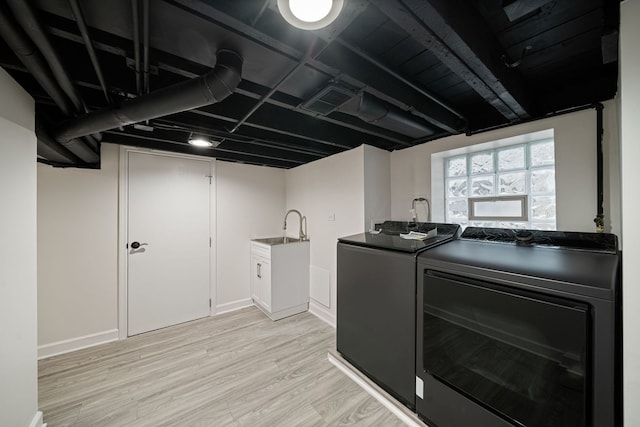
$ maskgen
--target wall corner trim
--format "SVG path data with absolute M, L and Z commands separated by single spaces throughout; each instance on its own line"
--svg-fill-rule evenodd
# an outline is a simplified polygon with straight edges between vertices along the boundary
M 46 427 L 47 425 L 45 422 L 43 425 L 43 414 L 41 411 L 37 411 L 34 417 L 29 425 L 29 427 Z
M 334 328 L 336 328 L 336 316 L 327 309 L 321 304 L 311 299 L 309 305 L 309 312 L 328 324 Z
M 119 333 L 118 329 L 114 329 L 105 331 L 83 336 L 38 346 L 38 359 L 42 359 L 90 347 L 115 341 L 119 339 Z
M 218 315 L 226 313 L 248 307 L 253 306 L 253 302 L 251 298 L 244 299 L 233 301 L 228 303 L 220 304 L 215 306 L 215 314 L 212 315 Z

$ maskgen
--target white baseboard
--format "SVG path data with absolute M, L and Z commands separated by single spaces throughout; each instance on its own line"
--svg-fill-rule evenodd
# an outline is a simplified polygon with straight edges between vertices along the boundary
M 118 340 L 119 338 L 119 331 L 116 329 L 106 331 L 61 341 L 43 345 L 38 347 L 38 359 L 41 359 L 78 350 Z
M 336 316 L 332 313 L 326 307 L 319 303 L 311 299 L 309 305 L 309 312 L 327 323 L 331 326 L 335 328 L 336 326 Z
M 29 426 L 30 427 L 46 427 L 46 423 L 43 424 L 43 414 L 41 411 L 37 411 Z
M 248 299 L 244 299 L 222 304 L 216 305 L 214 314 L 217 315 L 237 310 L 248 307 L 253 305 L 253 302 L 251 298 L 246 298 Z
M 401 404 L 386 392 L 362 374 L 360 373 L 338 354 L 331 351 L 328 354 L 328 360 L 348 377 L 400 419 L 405 425 L 412 427 L 429 427 L 417 417 L 417 415 Z

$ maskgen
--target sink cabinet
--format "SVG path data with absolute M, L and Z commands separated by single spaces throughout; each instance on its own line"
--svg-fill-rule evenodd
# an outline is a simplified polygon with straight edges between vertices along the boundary
M 261 308 L 269 313 L 271 310 L 271 270 L 270 259 L 252 254 L 251 259 L 252 272 L 251 281 L 251 287 L 252 299 L 256 304 L 260 304 Z
M 251 240 L 251 277 L 250 281 L 252 301 L 259 308 L 273 320 L 278 320 L 308 310 L 309 296 L 309 259 L 310 245 L 309 241 L 272 245 Z

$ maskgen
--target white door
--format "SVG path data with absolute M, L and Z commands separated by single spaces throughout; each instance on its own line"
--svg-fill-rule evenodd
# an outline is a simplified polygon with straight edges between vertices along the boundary
M 212 166 L 210 161 L 134 152 L 128 152 L 128 225 L 127 286 L 128 336 L 204 317 L 209 316 L 210 234 L 210 179 Z

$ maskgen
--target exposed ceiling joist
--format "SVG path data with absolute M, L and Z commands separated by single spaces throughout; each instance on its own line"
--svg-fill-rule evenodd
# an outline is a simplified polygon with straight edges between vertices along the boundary
M 334 153 L 332 150 L 322 150 L 315 146 L 309 144 L 301 145 L 303 144 L 294 145 L 263 138 L 253 138 L 245 135 L 235 134 L 232 135 L 220 130 L 209 127 L 185 127 L 185 122 L 164 118 L 154 120 L 150 123 L 151 127 L 161 129 L 179 131 L 183 132 L 183 139 L 186 133 L 194 132 L 211 137 L 216 140 L 223 140 L 241 144 L 245 144 L 254 146 L 274 148 L 283 151 L 303 154 L 316 158 L 321 158 Z
M 524 119 L 530 117 L 532 109 L 522 82 L 517 73 L 506 68 L 500 59 L 502 53 L 499 43 L 484 25 L 482 17 L 473 9 L 468 7 L 459 0 L 371 0 L 375 5 L 394 22 L 409 33 L 444 64 L 459 76 L 481 96 L 507 119 L 511 120 Z
M 241 151 L 232 150 L 220 147 L 216 148 L 209 148 L 195 147 L 185 144 L 176 143 L 175 140 L 165 135 L 145 134 L 141 132 L 135 133 L 123 133 L 116 130 L 104 132 L 110 142 L 126 145 L 136 146 L 146 148 L 157 148 L 184 153 L 198 155 L 207 155 L 221 160 L 234 161 L 239 161 L 244 163 L 262 165 L 283 168 L 289 168 L 294 167 L 305 162 L 298 160 L 292 160 L 283 157 L 264 154 L 252 153 L 248 153 Z
M 385 72 L 374 67 L 364 59 L 358 57 L 344 47 L 337 43 L 330 43 L 317 58 L 310 57 L 305 61 L 309 66 L 331 77 L 343 80 L 356 87 L 367 86 L 367 91 L 376 96 L 427 121 L 433 125 L 453 133 L 457 133 L 464 129 L 464 121 L 457 116 Z M 239 20 L 229 16 L 209 5 L 199 2 L 187 0 L 172 0 L 168 2 L 205 18 L 212 20 L 218 24 L 228 26 L 235 32 L 249 38 L 273 51 L 297 62 L 305 60 L 305 53 L 261 32 Z M 342 29 L 360 14 L 360 0 L 352 7 L 353 11 L 337 23 Z M 330 42 L 339 35 L 340 30 L 331 32 L 329 36 L 322 37 Z
M 330 43 L 339 37 L 353 22 L 361 13 L 365 11 L 368 6 L 368 2 L 365 0 L 350 0 L 345 2 L 341 11 L 335 21 L 325 28 L 315 31 L 314 33 L 326 42 Z
M 538 9 L 553 0 L 515 0 L 510 3 L 504 6 L 505 13 L 509 19 L 512 22 L 517 20 Z
M 324 40 L 327 44 L 316 48 L 316 39 L 312 39 L 304 55 L 293 68 L 292 68 L 265 94 L 253 106 L 229 131 L 233 133 L 243 124 L 290 78 L 306 65 L 309 59 L 317 57 L 331 41 L 337 38 L 353 21 L 361 13 L 366 9 L 367 3 L 362 0 L 348 2 L 343 9 L 337 19 L 329 26 L 321 30 L 316 32 L 316 35 Z M 264 4 L 260 12 L 264 13 Z
M 439 105 L 412 88 L 377 67 L 372 66 L 370 62 L 357 55 L 339 43 L 334 43 L 323 51 L 316 60 L 310 61 L 311 65 L 321 63 L 334 69 L 334 73 L 338 79 L 347 80 L 344 75 L 351 77 L 365 86 L 364 90 L 381 99 L 405 111 L 409 111 L 414 115 L 436 127 L 456 134 L 464 128 L 464 120 L 455 114 Z
M 32 17 L 45 32 L 36 53 L 51 56 L 54 48 L 90 111 L 117 109 L 137 98 L 134 47 L 141 43 L 149 56 L 138 67 L 146 70 L 152 93 L 207 74 L 220 62 L 214 53 L 226 47 L 239 53 L 245 60 L 239 84 L 230 96 L 219 103 L 148 120 L 108 132 L 102 141 L 210 156 L 224 160 L 289 168 L 366 144 L 387 150 L 400 149 L 464 131 L 471 133 L 519 122 L 581 105 L 611 99 L 617 91 L 616 49 L 619 14 L 618 0 L 585 0 L 570 2 L 543 0 L 348 0 L 337 20 L 322 30 L 306 31 L 288 25 L 273 0 L 157 0 L 148 4 L 148 44 L 143 36 L 135 40 L 135 26 L 144 27 L 145 21 L 132 20 L 132 0 L 112 0 L 108 2 L 70 2 L 81 6 L 84 19 L 63 0 L 25 0 L 37 13 Z M 42 79 L 20 59 L 17 52 L 0 39 L 0 63 L 36 101 L 36 118 L 52 125 L 75 119 L 75 108 L 55 98 L 65 83 L 57 78 Z M 61 144 L 40 134 L 39 147 L 40 160 L 58 166 L 99 167 L 99 163 L 88 164 L 76 151 L 80 145 Z M 213 149 L 195 149 L 187 145 L 190 134 L 201 133 L 218 145 Z M 84 142 L 96 156 L 99 142 L 88 138 Z M 5 17 L 26 32 L 12 11 Z M 99 61 L 105 79 L 98 78 L 95 65 Z M 95 47 L 95 52 L 86 52 L 87 41 Z M 19 12 L 22 24 L 31 14 Z

